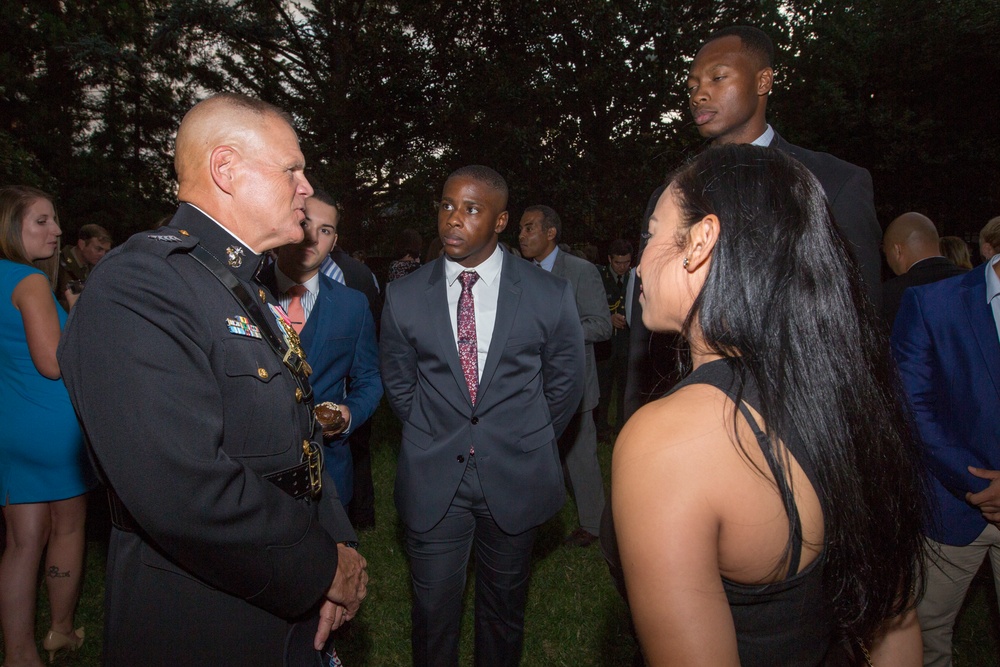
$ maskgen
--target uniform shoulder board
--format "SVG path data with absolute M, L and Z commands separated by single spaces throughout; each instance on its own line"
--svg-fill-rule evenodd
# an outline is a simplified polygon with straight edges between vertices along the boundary
M 197 237 L 169 227 L 165 227 L 151 232 L 142 232 L 131 237 L 127 244 L 135 244 L 135 248 L 162 256 L 168 255 L 178 251 L 186 251 L 198 244 Z

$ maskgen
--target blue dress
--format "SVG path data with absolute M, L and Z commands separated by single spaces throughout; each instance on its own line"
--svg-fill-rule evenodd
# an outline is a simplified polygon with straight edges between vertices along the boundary
M 15 503 L 45 502 L 66 499 L 85 493 L 92 485 L 92 474 L 85 450 L 83 436 L 62 380 L 50 380 L 39 373 L 30 356 L 23 322 L 20 312 L 11 302 L 13 290 L 24 278 L 33 273 L 44 274 L 36 268 L 7 260 L 0 260 L 0 426 L 0 506 Z M 55 303 L 62 329 L 68 316 L 62 307 Z

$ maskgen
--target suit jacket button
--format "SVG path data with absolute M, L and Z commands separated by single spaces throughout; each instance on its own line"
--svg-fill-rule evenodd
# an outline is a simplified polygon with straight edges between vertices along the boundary
M 464 455 L 458 455 L 456 458 L 456 459 L 459 463 L 463 463 L 465 462 L 465 458 Z
M 471 420 L 472 425 L 476 425 L 480 422 L 479 421 L 478 417 L 473 417 Z

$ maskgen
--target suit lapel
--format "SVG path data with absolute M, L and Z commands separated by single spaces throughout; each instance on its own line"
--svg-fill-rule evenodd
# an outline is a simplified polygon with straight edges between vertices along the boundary
M 504 252 L 503 257 L 503 265 L 501 273 L 495 322 L 485 366 L 482 371 L 477 403 L 481 405 L 497 369 L 508 339 L 515 317 L 522 292 L 520 284 L 520 278 L 519 267 L 515 264 L 519 260 L 509 253 Z
M 1000 399 L 1000 339 L 998 339 L 996 324 L 992 315 L 992 310 L 985 300 L 985 269 L 981 266 L 973 269 L 962 281 L 964 291 L 963 300 L 966 312 L 969 318 L 970 329 L 974 332 L 977 343 L 983 356 L 983 363 L 987 370 L 992 381 L 994 390 Z
M 425 299 L 425 312 L 431 315 L 426 321 L 439 324 L 432 324 L 442 351 L 442 356 L 447 362 L 456 382 L 458 389 L 468 405 L 472 406 L 471 399 L 462 369 L 454 334 L 451 324 L 451 316 L 448 305 L 448 298 L 444 267 L 445 258 L 439 258 L 428 280 L 424 295 Z

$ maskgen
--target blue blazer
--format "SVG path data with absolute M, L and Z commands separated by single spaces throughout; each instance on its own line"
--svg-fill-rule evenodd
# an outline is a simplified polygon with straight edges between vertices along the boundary
M 1000 471 L 1000 342 L 990 306 L 986 301 L 984 265 L 963 275 L 905 290 L 894 324 L 891 342 L 931 475 L 933 517 L 927 533 L 933 540 L 950 545 L 967 545 L 981 533 L 987 524 L 979 510 L 965 501 L 965 493 L 982 491 L 989 483 L 968 473 L 967 465 Z
M 445 516 L 463 477 L 470 446 L 474 445 L 480 483 L 496 525 L 514 535 L 545 522 L 563 506 L 565 491 L 557 441 L 581 402 L 585 364 L 583 331 L 569 282 L 504 252 L 495 323 L 474 407 L 471 400 L 461 366 L 448 306 L 443 257 L 387 285 L 380 340 L 382 373 L 390 406 L 402 422 L 402 442 L 398 456 L 395 486 L 395 504 L 403 522 L 415 532 L 427 532 Z
M 320 288 L 318 298 L 300 335 L 300 339 L 308 361 L 313 370 L 310 380 L 313 388 L 315 403 L 329 401 L 347 406 L 351 413 L 351 427 L 355 428 L 370 418 L 382 397 L 383 389 L 379 370 L 378 351 L 374 320 L 364 295 L 335 281 L 320 273 Z M 349 434 L 325 440 L 325 468 L 335 482 L 341 502 L 346 506 L 353 496 L 353 463 L 349 445 Z M 276 285 L 273 266 L 261 272 L 261 281 L 276 294 Z

